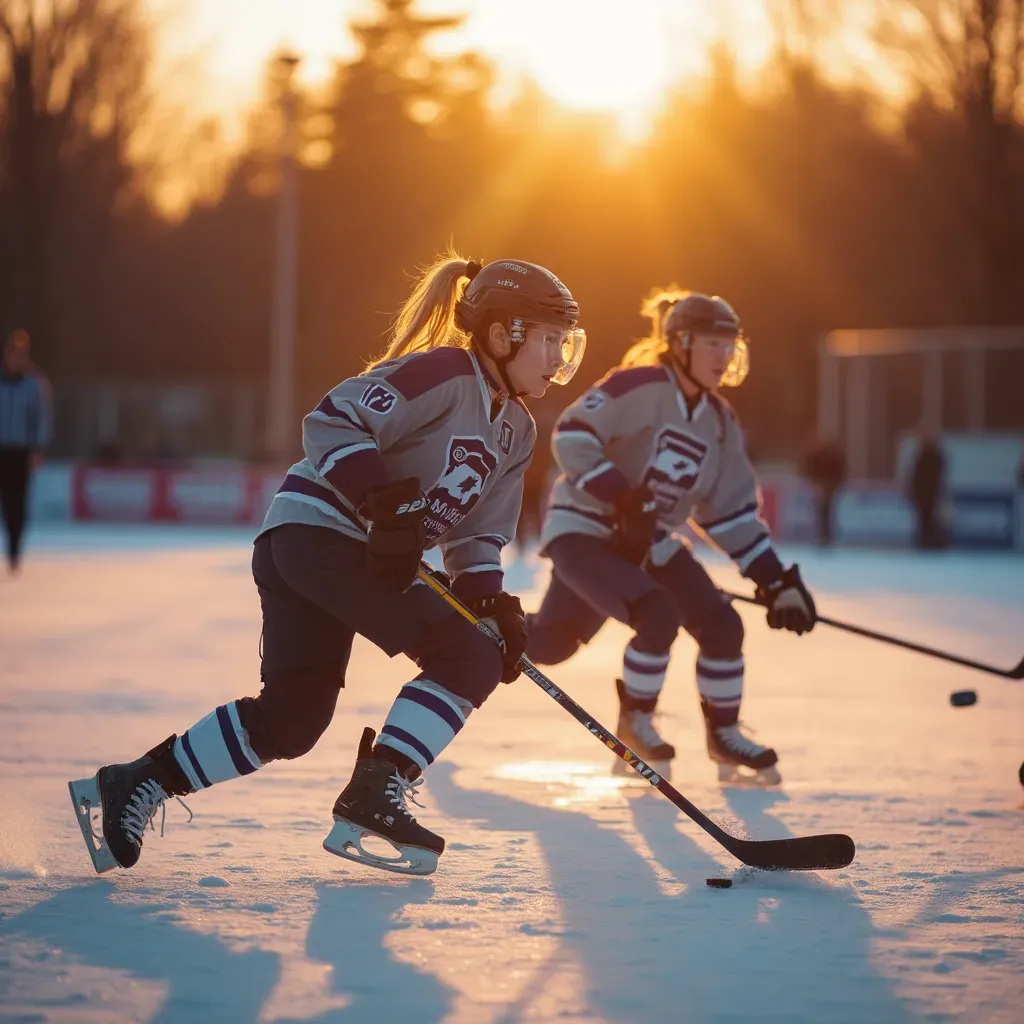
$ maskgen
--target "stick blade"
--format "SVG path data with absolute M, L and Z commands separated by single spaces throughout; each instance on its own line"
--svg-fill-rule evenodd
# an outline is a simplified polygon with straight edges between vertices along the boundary
M 821 835 L 766 841 L 735 840 L 726 846 L 730 852 L 745 864 L 766 870 L 807 871 L 836 869 L 846 867 L 853 861 L 856 851 L 855 844 L 851 837 L 843 834 L 825 834 Z
M 1020 663 L 1009 673 L 1010 678 L 1017 680 L 1024 680 L 1024 659 L 1022 659 Z

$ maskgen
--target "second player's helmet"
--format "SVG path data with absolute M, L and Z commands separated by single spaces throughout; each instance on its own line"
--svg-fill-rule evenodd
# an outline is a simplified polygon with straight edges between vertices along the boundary
M 552 324 L 566 331 L 562 344 L 563 365 L 552 378 L 553 383 L 566 384 L 578 370 L 585 348 L 585 332 L 578 327 L 579 307 L 566 286 L 546 268 L 526 261 L 498 260 L 482 266 L 471 264 L 470 281 L 456 308 L 456 322 L 479 344 L 485 347 L 486 331 L 496 319 L 505 324 L 511 335 L 511 348 L 508 357 L 496 360 L 507 388 L 512 389 L 507 377 L 507 365 L 514 359 L 525 340 L 527 326 L 537 323 Z
M 727 370 L 721 381 L 723 386 L 737 387 L 745 378 L 749 370 L 749 350 L 739 317 L 734 308 L 721 297 L 692 292 L 675 302 L 665 317 L 662 329 L 671 351 L 678 345 L 677 355 L 681 357 L 684 371 L 689 372 L 690 352 L 695 335 L 711 335 L 732 341 L 733 353 Z

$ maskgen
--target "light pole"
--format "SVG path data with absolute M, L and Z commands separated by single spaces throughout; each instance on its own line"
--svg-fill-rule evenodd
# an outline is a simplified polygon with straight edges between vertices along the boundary
M 298 259 L 299 204 L 296 158 L 298 128 L 297 121 L 297 96 L 293 86 L 293 77 L 300 58 L 286 52 L 277 58 L 277 64 L 281 77 L 280 105 L 283 123 L 279 160 L 279 186 L 277 208 L 268 387 L 267 432 L 267 454 L 277 464 L 291 461 L 293 431 L 297 429 L 293 415 L 294 389 L 294 349 Z

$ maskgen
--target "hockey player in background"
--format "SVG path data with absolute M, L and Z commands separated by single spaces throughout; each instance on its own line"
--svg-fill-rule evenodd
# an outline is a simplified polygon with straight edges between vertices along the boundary
M 528 656 L 540 665 L 562 662 L 593 637 L 609 616 L 636 630 L 624 653 L 622 676 L 616 683 L 620 707 L 618 736 L 645 760 L 671 760 L 675 749 L 658 732 L 652 719 L 669 664 L 670 649 L 681 624 L 698 643 L 696 674 L 709 754 L 724 782 L 746 777 L 767 785 L 780 782 L 775 751 L 749 738 L 738 725 L 744 674 L 742 621 L 676 531 L 690 520 L 756 584 L 772 627 L 806 633 L 815 625 L 816 609 L 795 565 L 784 569 L 772 546 L 768 530 L 759 513 L 759 488 L 734 410 L 717 394 L 721 386 L 739 386 L 748 371 L 748 349 L 735 310 L 721 298 L 670 289 L 653 293 L 640 310 L 652 321 L 650 337 L 632 346 L 620 365 L 563 412 L 553 432 L 553 450 L 562 474 L 554 484 L 542 536 L 542 550 L 553 562 L 551 581 L 539 612 L 528 617 Z
M 97 871 L 137 863 L 145 830 L 165 801 L 256 771 L 274 759 L 299 757 L 311 749 L 331 721 L 357 632 L 392 656 L 405 652 L 422 671 L 401 689 L 379 732 L 364 730 L 351 780 L 335 801 L 333 827 L 323 845 L 331 852 L 394 871 L 423 874 L 434 871 L 445 840 L 417 823 L 407 808 L 423 773 L 499 683 L 516 679 L 527 636 L 519 599 L 504 592 L 500 553 L 513 537 L 537 429 L 521 398 L 542 396 L 552 382 L 566 384 L 581 360 L 586 336 L 577 328 L 578 306 L 565 286 L 542 266 L 507 259 L 481 266 L 453 255 L 438 260 L 425 272 L 399 315 L 387 353 L 364 373 L 337 385 L 303 421 L 304 460 L 291 467 L 271 504 L 254 546 L 253 569 L 263 611 L 261 694 L 229 702 L 132 762 L 101 767 L 95 777 L 70 783 L 78 819 Z M 455 593 L 504 637 L 501 650 L 426 585 L 415 582 L 424 549 L 439 545 Z M 368 834 L 384 838 L 398 851 L 394 857 L 377 856 L 362 845 Z M 102 830 L 90 823 L 91 810 L 101 810 Z

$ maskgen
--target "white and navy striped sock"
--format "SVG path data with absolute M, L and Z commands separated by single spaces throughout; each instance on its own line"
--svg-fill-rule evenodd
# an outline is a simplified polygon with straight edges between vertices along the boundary
M 379 745 L 392 748 L 415 762 L 422 772 L 430 765 L 461 730 L 472 708 L 470 704 L 436 683 L 418 679 L 408 683 L 403 687 L 391 708 L 377 741 Z
M 179 737 L 173 747 L 175 759 L 196 790 L 206 788 L 216 783 L 250 774 L 262 767 L 262 763 L 250 747 L 247 733 L 240 722 L 235 701 L 215 709 Z
M 642 700 L 656 699 L 663 686 L 670 658 L 670 651 L 658 654 L 637 650 L 631 641 L 627 646 L 624 653 L 622 681 L 629 696 Z
M 734 725 L 737 721 L 743 692 L 744 662 L 742 656 L 736 659 L 711 659 L 699 653 L 696 663 L 697 685 L 701 698 L 713 708 L 713 719 L 716 726 Z

